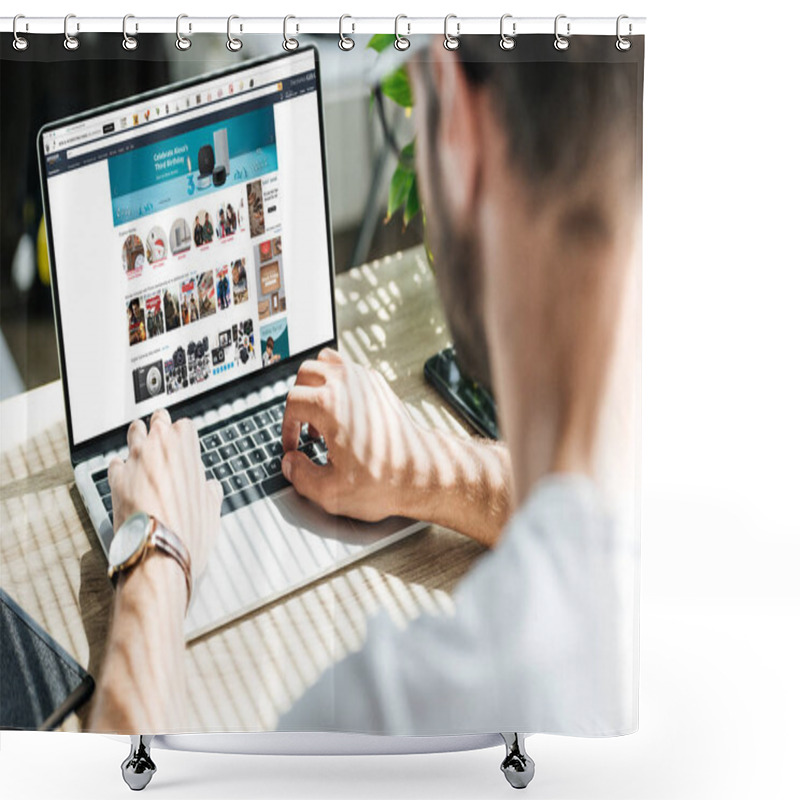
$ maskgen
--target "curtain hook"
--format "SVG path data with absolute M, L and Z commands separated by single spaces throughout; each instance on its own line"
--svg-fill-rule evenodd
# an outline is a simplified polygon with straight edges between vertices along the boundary
M 231 31 L 231 25 L 232 21 L 240 18 L 236 15 L 232 15 L 228 17 L 227 26 L 227 38 L 226 47 L 231 52 L 237 52 L 242 48 L 243 44 L 241 39 L 233 37 Z M 240 33 L 242 28 L 240 24 Z
M 181 20 L 188 18 L 188 14 L 179 14 L 176 19 L 176 40 L 175 44 L 176 48 L 182 51 L 186 51 L 191 47 L 192 43 L 190 39 L 186 37 L 181 33 L 180 26 Z M 189 32 L 191 32 L 191 22 L 189 25 Z
M 289 20 L 296 20 L 296 17 L 292 15 L 288 15 L 284 18 L 283 31 L 284 40 L 282 45 L 284 50 L 290 52 L 296 50 L 299 45 L 299 41 L 295 38 L 288 36 L 288 24 Z M 299 33 L 299 24 L 295 23 L 296 33 Z
M 460 22 L 456 21 L 456 35 L 454 36 L 448 32 L 448 24 L 451 19 L 457 19 L 456 14 L 449 14 L 445 17 L 444 24 L 444 38 L 443 45 L 446 50 L 451 51 L 457 50 L 460 46 L 460 41 L 458 37 L 460 34 Z
M 617 40 L 615 46 L 619 51 L 624 52 L 630 49 L 632 45 L 630 39 L 626 38 L 621 35 L 621 24 L 622 20 L 630 19 L 627 15 L 621 15 L 617 18 L 616 29 Z M 628 26 L 628 35 L 632 35 L 632 25 L 629 21 Z
M 64 48 L 70 51 L 76 51 L 80 45 L 79 39 L 75 36 L 71 35 L 68 30 L 69 20 L 77 18 L 75 14 L 67 14 L 64 19 L 64 40 L 63 44 Z M 76 23 L 76 32 L 80 31 L 79 23 Z
M 24 37 L 19 35 L 17 31 L 17 26 L 18 20 L 27 18 L 24 15 L 18 14 L 14 16 L 12 29 L 13 33 L 13 48 L 18 51 L 23 51 L 27 49 L 29 44 L 28 40 Z M 28 31 L 28 23 L 25 23 L 25 30 Z
M 126 14 L 123 18 L 122 29 L 123 38 L 122 43 L 123 48 L 128 51 L 134 51 L 138 46 L 138 40 L 134 37 L 129 36 L 127 32 L 127 23 L 129 19 L 135 19 L 134 15 L 130 14 Z M 135 25 L 135 30 L 138 31 L 138 22 Z
M 512 20 L 512 33 L 510 36 L 505 33 L 504 29 L 505 19 L 513 19 L 512 14 L 503 14 L 500 20 L 500 38 L 499 45 L 501 49 L 508 51 L 514 49 L 516 42 L 516 22 Z
M 399 51 L 405 51 L 411 46 L 410 39 L 406 36 L 401 36 L 399 33 L 399 21 L 402 19 L 409 19 L 406 15 L 402 14 L 395 17 L 395 38 L 394 47 Z M 407 35 L 410 34 L 410 23 L 407 23 Z
M 345 14 L 340 17 L 339 24 L 339 33 L 340 39 L 338 44 L 341 50 L 346 51 L 352 50 L 355 45 L 354 39 L 345 36 L 343 30 L 343 24 L 346 19 L 353 19 L 350 14 Z M 351 34 L 355 32 L 355 24 L 354 21 L 351 25 Z
M 562 19 L 567 19 L 567 15 L 560 14 L 555 17 L 554 28 L 554 33 L 555 37 L 554 44 L 556 50 L 563 51 L 569 48 L 569 40 L 568 38 L 571 34 L 571 26 L 569 20 L 567 23 L 567 31 L 566 38 L 559 33 L 559 21 Z

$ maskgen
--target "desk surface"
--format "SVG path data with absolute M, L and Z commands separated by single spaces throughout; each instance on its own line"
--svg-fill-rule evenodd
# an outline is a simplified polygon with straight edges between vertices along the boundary
M 186 648 L 191 717 L 185 731 L 267 731 L 326 667 L 362 645 L 367 619 L 383 607 L 401 627 L 421 612 L 452 613 L 451 590 L 482 550 L 473 540 L 432 525 L 417 534 L 197 640 Z M 112 595 L 103 554 L 76 489 L 69 459 L 61 385 L 58 381 L 0 403 L 0 585 L 94 675 L 98 674 L 106 638 Z M 336 298 L 341 350 L 356 361 L 379 369 L 416 419 L 423 424 L 467 436 L 464 429 L 425 382 L 422 371 L 425 358 L 448 343 L 449 336 L 430 270 L 421 247 L 355 269 L 336 279 Z M 85 708 L 77 719 L 73 714 L 62 728 L 80 731 Z

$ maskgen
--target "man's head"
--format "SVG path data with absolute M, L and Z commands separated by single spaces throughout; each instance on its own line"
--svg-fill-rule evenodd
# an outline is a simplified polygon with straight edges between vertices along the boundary
M 551 260 L 533 280 L 538 251 L 536 231 L 549 238 L 548 247 L 560 239 L 568 248 L 576 244 L 603 246 L 623 218 L 632 221 L 623 197 L 637 198 L 639 152 L 636 137 L 638 100 L 637 63 L 611 63 L 616 52 L 607 37 L 579 37 L 566 53 L 554 53 L 551 37 L 520 37 L 514 51 L 501 51 L 494 36 L 462 37 L 460 49 L 452 53 L 436 46 L 410 65 L 418 125 L 416 154 L 428 236 L 438 283 L 459 359 L 468 372 L 489 387 L 495 376 L 486 320 L 505 317 L 505 325 L 519 326 L 535 320 L 515 318 L 495 290 L 500 282 L 524 291 L 553 292 L 552 303 L 561 287 L 560 264 Z M 531 358 L 543 343 L 530 338 Z M 515 253 L 513 258 L 497 261 L 500 252 Z M 541 320 L 530 328 L 542 330 Z

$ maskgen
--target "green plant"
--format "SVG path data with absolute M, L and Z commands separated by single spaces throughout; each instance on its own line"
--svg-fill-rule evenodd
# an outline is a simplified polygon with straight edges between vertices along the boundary
M 402 148 L 398 162 L 391 180 L 388 195 L 386 221 L 392 218 L 395 213 L 402 209 L 404 229 L 421 210 L 418 189 L 415 161 L 415 139 Z M 380 81 L 381 94 L 401 107 L 408 116 L 415 105 L 407 68 L 403 65 L 383 77 Z M 368 47 L 380 53 L 395 43 L 395 36 L 391 34 L 376 34 L 369 40 Z

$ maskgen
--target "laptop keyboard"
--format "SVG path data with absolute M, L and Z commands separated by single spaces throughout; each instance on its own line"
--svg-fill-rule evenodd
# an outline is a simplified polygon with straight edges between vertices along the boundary
M 281 439 L 285 399 L 277 403 L 273 400 L 266 404 L 250 409 L 198 430 L 201 448 L 201 457 L 205 467 L 207 479 L 218 478 L 223 490 L 222 515 L 228 514 L 289 486 L 280 469 L 283 450 Z M 311 439 L 306 426 L 302 427 L 298 448 L 317 464 L 327 463 L 327 452 L 323 438 Z M 107 475 L 107 469 L 103 469 L 91 475 L 113 525 L 111 495 Z

